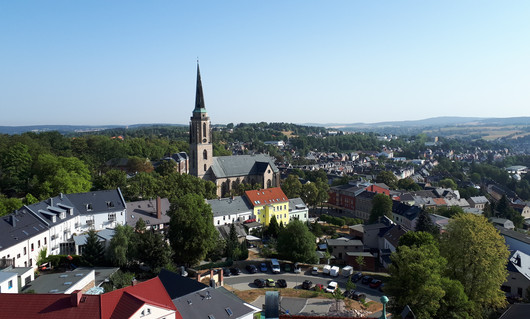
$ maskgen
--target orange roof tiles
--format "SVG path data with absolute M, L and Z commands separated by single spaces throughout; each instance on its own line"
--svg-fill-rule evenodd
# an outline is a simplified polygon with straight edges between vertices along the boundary
M 257 206 L 280 203 L 288 202 L 289 200 L 283 192 L 279 186 L 274 188 L 270 188 L 258 190 L 250 190 L 245 192 L 246 196 L 254 207 Z

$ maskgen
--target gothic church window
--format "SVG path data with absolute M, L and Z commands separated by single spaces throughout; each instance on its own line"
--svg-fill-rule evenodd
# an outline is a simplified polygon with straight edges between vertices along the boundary
M 203 159 L 207 160 L 206 159 L 208 158 L 207 151 L 208 150 L 204 150 L 203 153 Z

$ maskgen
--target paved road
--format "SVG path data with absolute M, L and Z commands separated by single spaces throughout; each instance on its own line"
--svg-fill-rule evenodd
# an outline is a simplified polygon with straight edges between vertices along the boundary
M 331 281 L 336 281 L 339 283 L 339 287 L 343 292 L 346 288 L 347 278 L 342 276 L 336 277 L 324 276 L 320 274 L 319 276 L 313 276 L 306 273 L 299 274 L 287 273 L 273 274 L 269 272 L 267 273 L 258 273 L 254 274 L 243 273 L 237 276 L 224 277 L 225 284 L 229 285 L 239 290 L 245 290 L 258 288 L 253 284 L 254 280 L 259 278 L 264 279 L 270 278 L 274 280 L 283 279 L 287 280 L 287 288 L 301 288 L 301 285 L 304 280 L 308 280 L 312 281 L 313 285 L 317 284 L 321 284 L 325 286 Z M 362 285 L 360 281 L 356 283 L 356 290 L 357 290 L 365 294 L 368 299 L 379 302 L 379 298 L 383 295 L 380 291 L 370 288 L 366 285 Z

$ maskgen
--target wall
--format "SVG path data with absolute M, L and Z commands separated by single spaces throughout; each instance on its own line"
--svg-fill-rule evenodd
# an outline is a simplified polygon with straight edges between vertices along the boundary
M 3 274 L 12 274 L 12 275 L 0 283 L 0 293 L 18 293 L 18 287 L 17 274 L 15 273 L 7 273 L 7 272 Z

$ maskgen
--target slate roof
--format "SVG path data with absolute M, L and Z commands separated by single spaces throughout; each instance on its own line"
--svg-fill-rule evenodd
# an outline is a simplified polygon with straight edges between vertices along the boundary
M 421 212 L 421 208 L 417 206 L 410 206 L 397 201 L 393 201 L 392 210 L 393 213 L 397 214 L 406 218 L 411 221 L 418 217 L 419 213 Z
M 126 224 L 130 226 L 134 227 L 140 218 L 145 222 L 147 226 L 151 225 L 166 224 L 170 222 L 170 218 L 167 214 L 170 208 L 170 204 L 169 199 L 165 198 L 161 198 L 160 202 L 161 206 L 161 218 L 158 220 L 157 215 L 156 199 L 152 199 L 132 202 L 127 202 L 126 205 L 127 209 Z
M 68 196 L 71 195 L 65 195 L 61 194 L 61 195 L 50 198 L 40 202 L 23 207 L 22 209 L 29 209 L 40 218 L 44 220 L 51 227 L 62 223 L 67 220 L 74 218 L 80 213 L 78 209 L 70 200 Z M 67 211 L 70 209 L 72 210 L 72 215 Z M 60 218 L 62 212 L 64 218 Z M 53 222 L 53 218 L 55 218 L 55 222 Z
M 495 227 L 503 236 L 507 236 L 520 241 L 527 244 L 530 244 L 530 236 L 524 234 L 516 231 L 510 230 L 500 226 L 495 226 Z
M 82 214 L 93 214 L 110 212 L 114 211 L 123 210 L 126 208 L 126 204 L 121 193 L 120 188 L 112 190 L 106 190 L 83 193 L 69 194 L 65 195 L 78 210 Z M 87 205 L 91 204 L 91 210 Z
M 159 275 L 161 281 L 166 289 L 174 304 L 183 318 L 208 318 L 209 315 L 216 319 L 229 318 L 239 318 L 250 313 L 255 313 L 257 309 L 247 304 L 234 296 L 232 297 L 227 296 L 225 292 L 221 293 L 216 289 L 207 286 L 192 279 L 186 278 L 167 270 L 163 269 Z M 231 314 L 226 310 L 230 310 Z
M 387 241 L 395 247 L 398 247 L 399 238 L 407 232 L 404 228 L 398 225 L 398 226 L 391 227 L 383 236 Z
M 95 278 L 95 273 L 93 270 L 87 269 L 87 271 L 81 271 L 77 272 L 71 271 L 61 273 L 43 274 L 35 278 L 36 279 L 24 287 L 24 291 L 33 290 L 38 294 L 41 293 L 50 293 L 63 294 L 73 286 L 88 276 L 94 278 Z
M 233 198 L 226 198 L 207 200 L 207 203 L 211 206 L 213 215 L 215 217 L 224 216 L 232 214 L 249 212 L 253 212 L 253 207 L 245 197 L 237 196 Z
M 229 156 L 213 157 L 213 160 L 211 168 L 216 178 L 221 178 L 242 176 L 255 175 L 262 175 L 270 164 L 271 170 L 276 173 L 279 171 L 275 164 L 273 159 L 267 155 L 263 154 L 257 154 L 255 155 L 239 155 Z
M 23 208 L 17 212 L 0 218 L 0 250 L 2 250 L 20 243 L 38 234 L 48 231 L 48 226 L 45 221 L 39 219 L 33 215 L 26 209 Z M 14 225 L 12 224 L 14 219 Z
M 291 211 L 302 210 L 307 209 L 307 205 L 305 204 L 301 198 L 295 198 L 293 199 L 289 199 L 289 209 L 290 213 Z
M 338 238 L 336 239 L 327 239 L 327 242 L 328 246 L 362 246 L 363 244 L 361 240 L 352 240 L 345 238 Z
M 2 294 L 0 301 L 0 308 L 3 314 L 9 314 L 9 318 L 16 319 L 25 319 L 29 318 L 46 319 L 69 318 L 96 319 L 100 319 L 100 296 L 92 295 L 83 295 L 78 306 L 72 306 L 71 301 L 71 295 L 67 294 Z

